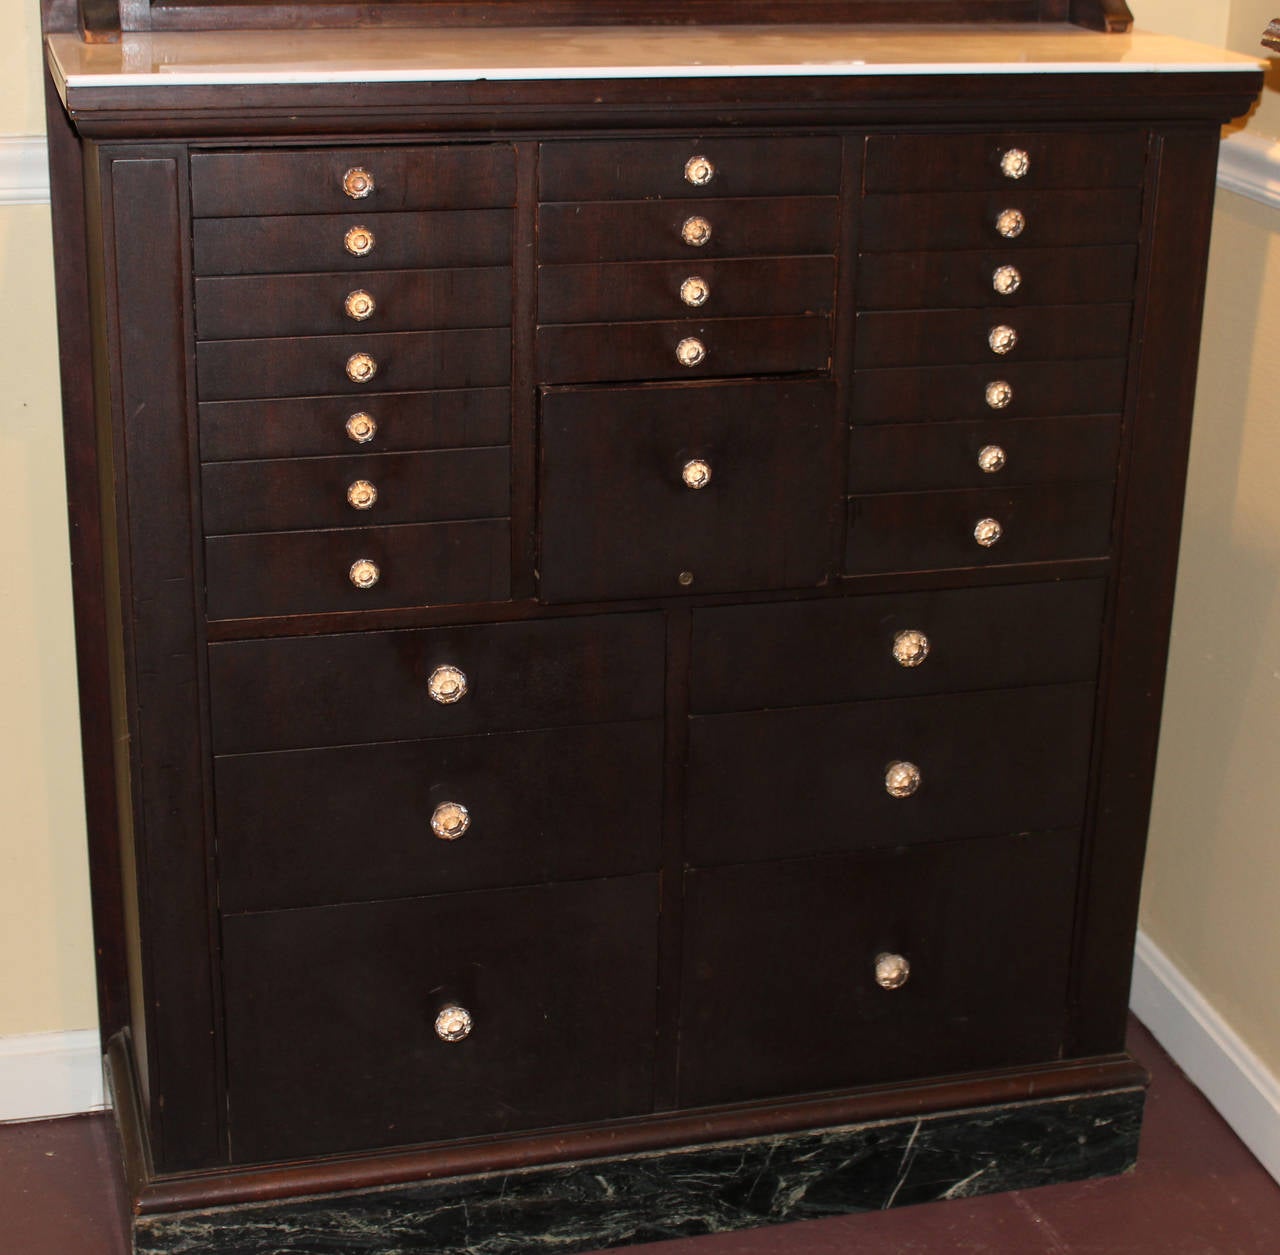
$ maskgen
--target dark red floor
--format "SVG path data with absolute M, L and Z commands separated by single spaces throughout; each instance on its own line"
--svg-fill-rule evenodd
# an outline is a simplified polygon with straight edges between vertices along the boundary
M 923 1255 L 1280 1255 L 1280 1185 L 1273 1181 L 1141 1027 L 1134 1024 L 1129 1046 L 1153 1075 L 1138 1169 L 1127 1177 L 911 1207 L 897 1210 L 648 1246 L 645 1255 Z M 122 1255 L 128 1249 L 116 1208 L 113 1133 L 105 1117 L 80 1117 L 56 1121 L 0 1126 L 0 1255 Z

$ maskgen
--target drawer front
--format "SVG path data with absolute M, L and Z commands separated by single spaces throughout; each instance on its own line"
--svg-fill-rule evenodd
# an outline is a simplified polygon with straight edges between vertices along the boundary
M 332 396 L 201 403 L 199 407 L 200 455 L 204 462 L 349 454 L 358 450 L 372 454 L 419 449 L 505 445 L 510 441 L 510 393 L 506 387 L 415 393 L 380 393 L 365 397 Z
M 711 608 L 694 611 L 690 703 L 694 713 L 793 707 L 870 698 L 911 697 L 923 694 L 1095 680 L 1105 583 L 1091 580 Z M 894 655 L 896 639 L 906 631 L 925 635 L 923 659 L 907 651 L 905 664 Z
M 553 602 L 818 584 L 826 574 L 833 503 L 829 469 L 837 438 L 834 387 L 824 381 L 547 392 L 542 409 L 540 597 Z M 710 480 L 696 489 L 685 482 L 696 462 L 709 469 Z
M 730 863 L 933 842 L 1007 832 L 1079 826 L 1084 814 L 1094 707 L 1093 683 L 691 717 L 685 847 L 687 860 L 694 864 Z M 913 763 L 919 772 L 918 788 L 908 797 L 891 796 L 885 783 L 888 763 Z
M 221 907 L 232 913 L 632 874 L 657 870 L 661 817 L 662 722 L 652 720 L 525 732 L 218 757 L 214 771 Z M 460 822 L 450 803 L 466 808 L 461 835 L 450 835 Z
M 701 870 L 686 875 L 686 937 L 680 1045 L 680 1103 L 704 1105 L 1058 1059 L 1062 1045 L 1078 842 L 1074 833 L 1043 833 L 867 855 Z M 874 976 L 879 954 L 902 954 L 910 963 L 909 979 L 900 989 L 882 989 Z
M 222 921 L 231 1158 L 242 1163 L 522 1130 L 639 1114 L 651 1109 L 657 902 L 656 878 L 642 877 L 227 917 Z M 438 1011 L 453 1002 L 472 1016 L 471 1032 L 462 1041 L 442 1041 L 434 1029 Z
M 202 468 L 202 499 L 206 534 L 372 526 L 433 521 L 494 518 L 508 514 L 510 494 L 510 459 L 507 447 L 414 453 L 213 463 Z
M 927 493 L 889 494 L 851 498 L 845 564 L 847 574 L 978 566 L 1105 556 L 1110 550 L 1114 492 L 1111 483 L 1084 483 Z M 975 533 L 980 524 L 994 520 L 999 526 L 997 538 L 989 547 L 979 543 Z
M 830 138 L 705 138 L 695 137 L 647 141 L 551 142 L 540 146 L 539 193 L 543 201 L 576 201 L 622 199 L 837 194 L 841 177 L 841 141 Z
M 850 430 L 849 493 L 890 493 L 953 488 L 985 488 L 993 484 L 1048 484 L 1067 481 L 1111 481 L 1115 477 L 1119 450 L 1120 418 L 1106 415 L 1069 418 L 989 420 L 973 422 L 861 425 Z
M 778 197 L 724 201 L 645 201 L 587 204 L 553 204 L 539 206 L 539 259 L 541 263 L 690 259 L 760 255 L 833 254 L 838 234 L 839 201 L 833 197 Z M 681 231 L 688 218 L 703 217 L 710 225 L 710 236 L 700 246 L 684 242 Z
M 206 340 L 444 329 L 506 325 L 511 319 L 511 270 L 502 266 L 419 271 L 399 270 L 310 275 L 206 276 L 195 280 L 195 303 L 198 339 Z M 347 311 L 349 302 L 363 313 L 368 304 L 354 305 L 367 297 L 373 312 L 358 318 Z
M 537 371 L 542 382 L 593 382 L 758 375 L 825 371 L 831 367 L 831 322 L 821 316 L 694 321 L 544 326 L 537 330 Z M 681 355 L 691 348 L 698 359 L 689 363 Z
M 217 341 L 202 343 L 197 359 L 197 377 L 200 400 L 207 401 L 335 394 L 353 395 L 377 391 L 393 392 L 437 388 L 469 388 L 508 384 L 511 371 L 511 332 L 506 327 L 467 330 Z M 374 372 L 367 383 L 355 381 L 349 375 L 353 356 L 363 354 L 372 358 Z
M 1143 133 L 1011 132 L 960 134 L 949 133 L 874 135 L 866 140 L 863 185 L 865 192 L 1002 189 L 1138 187 L 1143 182 L 1147 140 Z
M 354 209 L 346 214 L 200 219 L 193 224 L 195 273 L 199 275 L 232 275 L 278 273 L 505 266 L 511 264 L 513 214 L 508 208 L 420 213 L 376 213 Z M 371 244 L 367 251 L 353 254 L 346 245 L 350 231 L 363 227 Z
M 352 633 L 302 638 L 215 643 L 208 649 L 213 749 L 219 754 L 402 740 L 661 717 L 666 646 L 663 616 L 650 613 L 406 631 Z M 458 668 L 467 678 L 462 699 L 443 705 L 429 696 L 430 676 L 443 667 Z

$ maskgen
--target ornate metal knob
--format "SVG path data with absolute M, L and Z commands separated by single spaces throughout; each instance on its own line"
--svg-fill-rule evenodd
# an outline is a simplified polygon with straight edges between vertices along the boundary
M 467 807 L 459 803 L 448 801 L 436 806 L 431 816 L 430 825 L 435 836 L 443 840 L 453 841 L 465 834 L 471 823 L 470 813 Z
M 1013 389 L 1007 381 L 999 380 L 987 384 L 985 391 L 985 399 L 987 406 L 995 410 L 1001 410 L 1007 408 L 1013 400 Z
M 432 700 L 440 704 L 455 704 L 467 694 L 469 686 L 466 674 L 460 669 L 451 665 L 436 666 L 429 676 L 427 683 L 428 692 Z
M 682 282 L 679 293 L 681 301 L 686 305 L 692 307 L 699 307 L 706 303 L 710 294 L 710 288 L 708 282 L 700 276 L 691 275 Z
M 686 244 L 696 247 L 702 247 L 708 243 L 712 235 L 712 226 L 706 218 L 699 216 L 691 216 L 682 223 L 681 236 Z
M 998 543 L 1003 534 L 1003 527 L 995 518 L 984 518 L 975 525 L 973 533 L 975 541 L 984 548 L 989 548 Z
M 683 570 L 677 576 L 677 583 L 683 587 L 688 587 L 692 585 L 694 581 L 694 575 L 691 571 Z
M 1029 173 L 1031 165 L 1029 154 L 1020 148 L 1011 148 L 1003 153 L 1000 162 L 1000 168 L 1003 175 L 1007 178 L 1013 180 L 1019 180 L 1023 178 Z
M 344 247 L 351 254 L 355 256 L 364 256 L 371 252 L 375 245 L 375 236 L 371 230 L 363 226 L 353 226 L 347 230 L 344 236 Z
M 995 221 L 995 226 L 998 234 L 1007 239 L 1015 239 L 1022 234 L 1026 226 L 1026 217 L 1020 210 L 1009 208 L 1000 212 Z
M 875 961 L 875 978 L 878 985 L 887 990 L 898 990 L 907 983 L 910 973 L 910 964 L 905 956 L 884 952 L 877 955 Z
M 345 367 L 345 373 L 351 381 L 360 384 L 365 384 L 371 381 L 377 373 L 378 369 L 376 360 L 369 354 L 365 352 L 357 352 L 348 358 Z
M 368 292 L 358 288 L 347 295 L 344 302 L 344 310 L 347 316 L 356 321 L 365 321 L 374 313 L 376 306 L 375 298 Z
M 926 659 L 930 651 L 930 641 L 926 634 L 916 629 L 901 630 L 895 635 L 892 648 L 893 657 L 903 668 L 914 668 L 920 666 Z
M 368 480 L 360 479 L 349 484 L 346 495 L 349 505 L 358 510 L 368 510 L 376 503 L 378 495 L 375 485 Z
M 368 197 L 374 189 L 376 183 L 371 173 L 359 166 L 346 170 L 342 180 L 343 192 L 352 199 L 362 199 Z
M 473 1019 L 469 1011 L 455 1003 L 449 1003 L 441 1009 L 435 1017 L 434 1028 L 436 1035 L 443 1041 L 449 1043 L 460 1042 L 469 1036 L 473 1027 Z
M 691 368 L 701 363 L 707 355 L 706 347 L 701 340 L 694 337 L 688 337 L 681 340 L 676 347 L 676 356 L 678 361 L 682 366 Z
M 906 761 L 894 761 L 889 764 L 885 771 L 884 784 L 886 792 L 894 798 L 907 798 L 914 794 L 920 786 L 922 778 L 920 769 L 916 764 Z
M 366 590 L 376 585 L 380 577 L 380 570 L 376 563 L 369 559 L 363 558 L 354 562 L 349 569 L 349 578 L 351 582 L 357 589 Z
M 377 430 L 377 424 L 371 415 L 362 411 L 354 413 L 347 418 L 345 425 L 345 432 L 349 439 L 358 444 L 365 444 L 371 442 Z
M 993 474 L 1002 470 L 1007 463 L 1007 454 L 1003 447 L 995 444 L 987 444 L 980 449 L 977 456 L 977 464 L 984 473 Z
M 686 162 L 684 168 L 684 176 L 687 182 L 695 186 L 705 186 L 711 182 L 715 174 L 714 164 L 706 157 L 702 155 L 695 155 Z
M 1012 295 L 1021 287 L 1022 277 L 1017 267 L 1010 265 L 1002 265 L 993 272 L 992 279 L 993 290 L 1000 295 Z
M 1013 327 L 1001 324 L 991 328 L 988 335 L 988 342 L 992 351 L 998 355 L 1006 355 L 1014 349 L 1018 342 L 1018 333 Z
M 684 464 L 682 471 L 682 480 L 688 488 L 696 490 L 703 489 L 710 483 L 712 476 L 712 471 L 709 463 L 701 459 L 692 459 Z

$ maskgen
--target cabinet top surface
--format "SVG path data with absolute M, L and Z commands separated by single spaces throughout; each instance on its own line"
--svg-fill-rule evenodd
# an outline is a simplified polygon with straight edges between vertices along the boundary
M 432 29 L 189 32 L 125 35 L 115 44 L 89 44 L 72 34 L 49 35 L 50 62 L 60 89 L 216 85 L 511 80 L 981 74 L 1006 75 L 1258 71 L 1258 59 L 1171 37 L 1141 32 L 1101 35 L 1070 26 L 943 26 L 939 27 L 798 25 L 788 27 Z

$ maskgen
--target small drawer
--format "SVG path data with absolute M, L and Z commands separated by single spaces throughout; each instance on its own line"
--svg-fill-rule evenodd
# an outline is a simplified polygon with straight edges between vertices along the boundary
M 505 209 L 415 213 L 374 213 L 355 210 L 346 214 L 197 220 L 193 225 L 195 274 L 200 275 L 288 274 L 314 272 L 509 266 L 512 259 L 512 211 Z
M 826 575 L 831 536 L 832 492 L 829 469 L 838 435 L 834 385 L 824 382 L 773 383 L 552 391 L 544 394 L 542 407 L 540 597 L 555 602 L 813 585 Z
M 506 518 L 372 527 L 209 536 L 205 543 L 207 613 L 213 620 L 396 607 L 506 601 L 510 595 L 510 526 Z
M 421 271 L 399 270 L 331 274 L 204 277 L 195 280 L 195 302 L 198 338 L 204 340 L 445 329 L 507 325 L 511 317 L 511 270 L 502 266 Z
M 621 875 L 656 870 L 661 827 L 662 721 L 653 720 L 523 732 L 218 757 L 214 769 L 221 907 L 230 913 Z
M 538 380 L 549 383 L 580 383 L 824 372 L 831 368 L 831 319 L 808 316 L 697 321 L 557 325 L 538 327 L 536 338 Z
M 208 648 L 213 749 L 219 754 L 390 741 L 655 718 L 662 714 L 666 635 L 661 614 L 648 613 L 404 631 L 373 632 L 215 643 Z M 460 694 L 451 702 L 432 698 L 448 680 L 443 695 Z
M 508 145 L 492 144 L 480 146 L 384 147 L 196 153 L 191 158 L 192 211 L 195 218 L 335 213 L 361 208 L 371 211 L 412 211 L 510 206 L 515 203 L 515 151 Z
M 974 190 L 1005 188 L 1070 188 L 1139 187 L 1145 178 L 1146 136 L 1137 131 L 1111 133 L 1011 132 L 962 134 L 951 133 L 872 135 L 866 142 L 863 182 L 865 192 Z
M 791 257 L 750 260 L 617 263 L 602 265 L 543 266 L 538 279 L 539 321 L 545 324 L 653 320 L 696 317 L 711 318 L 814 314 L 829 316 L 834 309 L 835 263 L 832 257 Z
M 1077 834 L 1056 831 L 851 857 L 801 860 L 694 871 L 686 875 L 686 931 L 680 1038 L 680 1104 L 694 1106 L 868 1085 L 973 1070 L 1059 1060 L 1063 1042 L 1078 851 Z M 905 957 L 910 971 L 900 988 L 882 988 L 877 972 L 891 982 L 903 969 L 880 955 Z
M 907 697 L 933 693 L 1095 680 L 1105 585 L 1100 579 L 816 600 L 747 606 L 729 606 L 694 610 L 690 705 L 695 714 L 802 706 L 874 698 Z
M 996 311 L 1010 306 L 1092 304 L 1132 300 L 1136 275 L 1137 247 L 1120 245 L 1061 249 L 1018 250 L 1015 257 L 1007 247 L 981 251 L 888 253 L 866 253 L 858 260 L 857 303 L 860 309 L 929 309 L 982 306 Z
M 197 385 L 201 401 L 231 400 L 330 394 L 359 394 L 504 385 L 511 379 L 511 332 L 505 327 L 445 331 L 211 341 L 201 344 L 197 354 Z
M 231 1159 L 248 1163 L 516 1131 L 635 1115 L 652 1109 L 658 884 L 652 875 L 627 878 L 225 917 L 222 925 Z
M 205 463 L 245 459 L 340 455 L 358 450 L 373 453 L 438 448 L 502 445 L 510 442 L 510 393 L 506 387 L 429 392 L 381 393 L 363 398 L 338 396 L 202 403 L 199 407 L 200 455 Z
M 929 366 L 971 362 L 997 365 L 1015 361 L 1030 362 L 1059 359 L 1081 361 L 1125 355 L 1128 349 L 1131 307 L 1128 303 L 1091 306 L 1056 306 L 1003 310 L 886 311 L 859 313 L 855 325 L 855 367 Z
M 1114 491 L 1111 483 L 1063 483 L 1000 489 L 874 495 L 850 498 L 844 573 L 848 574 L 939 569 L 1107 556 L 1110 549 Z
M 205 534 L 216 534 L 321 528 L 366 527 L 391 524 L 502 517 L 510 513 L 510 456 L 507 447 L 478 449 L 339 457 L 215 463 L 202 468 L 202 503 Z
M 869 196 L 862 199 L 859 247 L 865 252 L 955 249 L 988 249 L 998 244 L 1016 255 L 1021 249 L 1083 245 L 1132 244 L 1139 234 L 1141 197 L 1138 191 L 1123 190 L 1039 192 L 1012 187 L 997 193 L 967 192 L 916 193 Z M 1015 210 L 1022 221 L 1007 220 L 1001 230 L 1001 214 Z
M 838 194 L 841 180 L 841 142 L 835 138 L 697 137 L 646 141 L 578 141 L 542 143 L 539 151 L 539 196 L 541 201 L 579 201 L 692 197 L 701 194 L 720 197 Z
M 539 206 L 538 256 L 541 264 L 633 260 L 700 260 L 704 258 L 834 253 L 838 235 L 839 200 L 834 197 L 782 197 L 695 201 L 642 201 L 582 204 L 552 204 Z
M 1081 481 L 1113 481 L 1116 475 L 1121 424 L 1117 415 L 1064 418 L 860 425 L 850 429 L 849 493 L 890 493 Z

